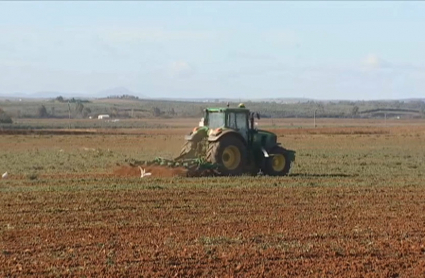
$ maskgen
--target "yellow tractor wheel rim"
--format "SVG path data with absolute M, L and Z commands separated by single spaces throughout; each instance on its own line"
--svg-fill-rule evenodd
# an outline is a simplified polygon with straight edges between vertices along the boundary
M 222 156 L 222 162 L 226 169 L 233 170 L 239 166 L 241 159 L 241 154 L 238 148 L 234 146 L 230 146 L 224 149 Z
M 285 166 L 286 163 L 285 156 L 281 154 L 275 154 L 273 157 L 272 162 L 272 166 L 274 171 L 279 172 L 283 170 Z

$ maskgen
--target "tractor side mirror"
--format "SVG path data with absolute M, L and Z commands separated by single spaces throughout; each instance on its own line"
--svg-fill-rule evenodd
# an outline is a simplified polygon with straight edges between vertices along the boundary
M 258 113 L 256 113 L 257 119 L 260 120 L 260 114 Z

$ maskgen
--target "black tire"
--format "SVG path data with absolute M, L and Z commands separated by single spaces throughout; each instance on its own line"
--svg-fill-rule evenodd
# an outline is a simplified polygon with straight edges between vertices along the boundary
M 290 170 L 292 161 L 290 159 L 287 152 L 284 148 L 278 146 L 274 148 L 269 152 L 270 157 L 266 158 L 265 165 L 264 174 L 271 176 L 284 176 L 288 175 Z
M 192 150 L 193 153 L 196 147 L 196 144 L 194 142 L 190 141 L 186 141 L 182 148 L 179 156 L 181 156 L 189 154 Z
M 241 140 L 235 136 L 230 135 L 220 138 L 215 142 L 210 142 L 208 147 L 207 154 L 207 160 L 212 163 L 216 163 L 219 164 L 218 170 L 218 174 L 224 176 L 231 176 L 242 175 L 245 170 L 245 166 L 247 159 L 247 152 L 245 144 Z M 238 159 L 236 152 L 240 153 Z M 232 158 L 233 153 L 235 156 Z
M 195 142 L 190 141 L 186 141 L 181 150 L 180 155 L 173 159 L 177 160 L 186 159 L 195 158 L 196 152 L 196 147 L 197 143 Z

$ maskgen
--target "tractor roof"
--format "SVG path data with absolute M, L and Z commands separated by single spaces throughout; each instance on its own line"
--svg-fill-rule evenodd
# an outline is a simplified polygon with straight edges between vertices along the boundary
M 249 109 L 245 108 L 241 108 L 233 107 L 232 108 L 226 107 L 221 107 L 216 108 L 207 108 L 205 109 L 209 112 L 241 112 L 249 112 Z

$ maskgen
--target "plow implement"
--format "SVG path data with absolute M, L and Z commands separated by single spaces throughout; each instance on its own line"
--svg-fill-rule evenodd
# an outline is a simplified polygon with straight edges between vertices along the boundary
M 176 174 L 171 176 L 201 177 L 211 176 L 215 176 L 218 168 L 218 164 L 209 162 L 202 158 L 181 159 L 179 160 L 168 159 L 160 157 L 156 157 L 155 159 L 148 161 L 126 160 L 131 167 L 138 167 L 140 170 L 142 178 L 148 176 L 168 176 L 163 174 L 165 174 L 174 172 Z

